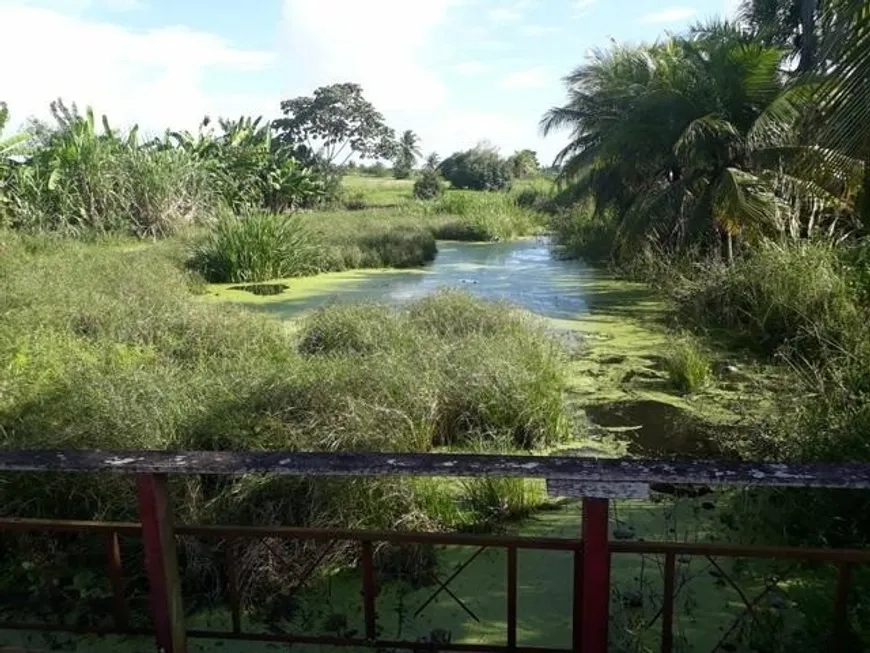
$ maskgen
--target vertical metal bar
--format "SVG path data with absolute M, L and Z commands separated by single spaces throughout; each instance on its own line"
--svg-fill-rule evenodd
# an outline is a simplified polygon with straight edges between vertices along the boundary
M 186 640 L 183 609 L 174 530 L 173 512 L 168 496 L 166 475 L 144 474 L 138 477 L 138 499 L 146 568 L 149 583 L 151 604 L 156 633 L 157 650 L 161 653 L 186 653 Z
M 583 547 L 581 593 L 581 617 L 580 650 L 584 653 L 607 653 L 610 588 L 610 560 L 608 526 L 609 500 L 597 498 L 584 498 L 583 503 L 582 528 Z
M 113 608 L 115 625 L 118 630 L 126 630 L 129 626 L 128 610 L 126 600 L 126 585 L 123 575 L 123 566 L 120 545 L 120 539 L 117 532 L 112 532 L 108 537 L 106 542 L 107 548 L 108 571 L 113 593 Z
M 852 564 L 846 562 L 838 563 L 838 571 L 837 575 L 833 626 L 830 647 L 831 653 L 838 653 L 844 649 L 846 635 L 848 627 L 848 604 L 851 581 Z
M 371 541 L 362 541 L 362 561 L 365 635 L 367 640 L 372 641 L 376 640 L 375 588 L 374 570 L 373 557 L 373 549 Z
M 582 624 L 582 605 L 581 598 L 582 594 L 583 554 L 582 544 L 578 544 L 578 546 L 574 553 L 573 572 L 572 615 L 572 648 L 575 653 L 581 651 L 582 644 L 581 640 Z
M 517 556 L 517 548 L 514 544 L 507 547 L 507 574 L 506 583 L 507 613 L 507 646 L 510 648 L 515 648 L 517 644 L 517 569 L 518 565 Z
M 239 585 L 238 568 L 236 553 L 236 542 L 235 538 L 228 538 L 226 542 L 225 562 L 226 566 L 228 591 L 230 604 L 233 634 L 241 634 L 241 602 Z
M 672 653 L 673 647 L 674 608 L 675 596 L 675 554 L 672 552 L 667 552 L 665 558 L 662 614 L 661 653 Z

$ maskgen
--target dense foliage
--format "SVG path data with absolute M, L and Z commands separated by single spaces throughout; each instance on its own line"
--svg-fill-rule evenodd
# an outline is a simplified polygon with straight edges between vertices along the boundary
M 469 150 L 455 153 L 441 162 L 437 168 L 453 188 L 490 191 L 497 190 L 503 190 L 509 188 L 511 180 L 511 167 L 510 162 L 501 157 L 495 149 L 479 146 Z
M 442 195 L 444 191 L 444 183 L 439 172 L 433 169 L 432 170 L 426 169 L 414 183 L 413 192 L 415 198 L 424 200 L 428 200 L 436 198 Z
M 281 107 L 284 117 L 275 121 L 279 140 L 288 146 L 296 148 L 312 161 L 316 157 L 330 165 L 346 163 L 353 154 L 361 158 L 391 158 L 395 150 L 394 131 L 385 124 L 384 118 L 364 96 L 360 85 L 351 83 L 341 83 L 317 88 L 311 97 L 300 97 L 282 101 Z

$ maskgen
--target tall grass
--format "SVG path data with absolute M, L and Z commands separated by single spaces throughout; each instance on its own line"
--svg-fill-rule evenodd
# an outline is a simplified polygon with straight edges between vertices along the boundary
M 441 239 L 490 241 L 495 240 L 509 240 L 520 236 L 531 235 L 542 231 L 546 220 L 544 215 L 518 205 L 512 195 L 505 193 L 452 190 L 446 193 L 434 203 L 431 210 L 437 215 L 454 217 L 445 221 L 435 229 L 436 237 Z
M 294 334 L 270 318 L 196 301 L 191 291 L 194 282 L 175 265 L 176 251 L 164 245 L 132 247 L 34 238 L 3 231 L 0 264 L 0 388 L 0 447 L 21 448 L 425 451 L 442 444 L 457 446 L 483 438 L 531 448 L 553 442 L 568 433 L 562 396 L 565 368 L 559 346 L 526 316 L 450 293 L 402 311 L 377 306 L 328 308 L 311 315 Z M 453 523 L 412 482 L 400 479 L 348 480 L 243 477 L 223 480 L 191 478 L 173 484 L 174 499 L 181 521 L 263 523 L 370 528 L 436 528 Z M 129 478 L 105 477 L 4 475 L 0 490 L 3 514 L 40 517 L 135 519 L 135 493 Z M 265 554 L 255 547 L 245 554 L 263 563 L 257 576 L 245 580 L 254 586 L 272 579 Z M 304 562 L 313 553 L 299 544 L 289 557 Z M 29 551 L 7 551 L 6 560 L 18 560 Z
M 62 141 L 51 150 L 39 151 L 33 164 L 15 167 L 10 184 L 12 226 L 29 231 L 55 231 L 69 235 L 120 233 L 151 237 L 171 235 L 210 215 L 219 201 L 209 188 L 207 171 L 185 151 L 158 151 L 126 147 L 116 140 L 94 137 L 77 143 Z
M 191 267 L 213 282 L 253 282 L 315 273 L 321 269 L 319 250 L 297 216 L 280 213 L 251 213 L 239 215 L 226 213 L 213 222 L 204 238 L 196 244 L 190 263 Z
M 736 336 L 746 345 L 764 354 L 774 354 L 786 346 L 803 359 L 820 359 L 842 347 L 850 348 L 856 339 L 863 338 L 866 323 L 857 288 L 846 272 L 838 246 L 827 243 L 804 242 L 785 245 L 768 242 L 731 264 L 713 263 L 697 265 L 688 276 L 671 276 L 668 285 L 684 321 L 706 328 L 724 329 Z

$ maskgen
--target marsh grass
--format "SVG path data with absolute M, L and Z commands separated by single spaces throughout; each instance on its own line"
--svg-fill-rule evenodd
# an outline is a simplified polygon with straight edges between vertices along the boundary
M 708 386 L 712 380 L 712 370 L 709 358 L 697 340 L 689 335 L 685 335 L 669 346 L 665 354 L 664 359 L 665 368 L 672 384 L 680 391 L 686 393 L 698 392 Z
M 0 446 L 9 449 L 67 449 L 427 451 L 437 444 L 461 445 L 484 438 L 531 448 L 559 440 L 568 433 L 562 396 L 565 368 L 560 348 L 528 316 L 451 293 L 432 298 L 405 311 L 379 306 L 334 306 L 315 312 L 292 333 L 277 320 L 195 300 L 191 277 L 178 269 L 175 249 L 30 238 L 3 231 L 0 261 L 0 413 Z M 193 477 L 173 480 L 172 491 L 180 522 L 281 524 L 330 527 L 439 529 L 454 523 L 449 511 L 406 479 L 297 479 L 263 476 L 218 479 Z M 93 477 L 59 475 L 4 475 L 0 491 L 3 515 L 136 520 L 135 490 L 130 479 L 120 476 Z M 249 549 L 252 588 L 279 578 L 266 551 Z M 288 558 L 304 562 L 313 553 L 302 545 L 288 545 Z M 31 552 L 19 549 L 6 558 L 19 562 Z M 339 550 L 336 564 L 355 552 Z
M 197 243 L 191 257 L 190 266 L 211 282 L 255 282 L 316 273 L 320 268 L 320 250 L 314 243 L 308 231 L 303 228 L 299 218 L 290 214 L 256 212 L 238 215 L 227 212 L 209 225 L 206 236 Z
M 432 204 L 431 211 L 440 216 L 454 216 L 436 228 L 436 237 L 440 239 L 484 241 L 508 240 L 541 232 L 545 226 L 546 218 L 543 214 L 518 205 L 514 196 L 508 193 L 450 190 Z

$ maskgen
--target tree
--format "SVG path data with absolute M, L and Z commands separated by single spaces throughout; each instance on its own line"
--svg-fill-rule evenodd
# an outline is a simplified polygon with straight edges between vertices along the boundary
M 512 173 L 515 178 L 524 178 L 533 175 L 538 172 L 540 166 L 535 151 L 528 149 L 516 151 L 510 159 Z
M 590 62 L 568 75 L 569 102 L 548 112 L 541 123 L 546 134 L 562 126 L 572 128 L 570 143 L 557 155 L 561 182 L 573 185 L 578 197 L 592 197 L 597 215 L 608 213 L 617 219 L 623 244 L 652 240 L 664 248 L 677 249 L 693 245 L 718 249 L 724 245 L 730 257 L 733 238 L 749 239 L 762 232 L 783 228 L 779 221 L 786 208 L 810 207 L 819 213 L 847 210 L 848 185 L 830 175 L 814 174 L 828 167 L 829 151 L 807 145 L 792 119 L 797 90 L 785 89 L 780 69 L 787 53 L 784 49 L 762 46 L 728 24 L 711 24 L 685 38 L 672 38 L 654 45 L 637 47 L 615 46 L 610 51 L 596 53 Z M 806 166 L 809 159 L 818 165 Z
M 440 162 L 440 158 L 437 152 L 432 151 L 426 158 L 424 166 L 424 170 L 436 170 Z
M 278 140 L 288 146 L 304 146 L 308 153 L 330 166 L 334 164 L 343 165 L 354 153 L 360 158 L 392 158 L 394 151 L 394 131 L 386 125 L 384 118 L 369 101 L 364 98 L 361 86 L 353 83 L 341 83 L 317 88 L 311 97 L 299 97 L 280 102 L 284 118 L 275 120 L 273 125 L 276 130 Z
M 439 165 L 438 170 L 451 184 L 454 188 L 478 190 L 504 190 L 510 187 L 511 173 L 511 167 L 509 161 L 499 156 L 498 151 L 487 144 L 483 143 L 472 149 L 462 152 L 457 152 L 446 159 Z
M 754 34 L 766 45 L 789 48 L 799 55 L 798 72 L 808 72 L 817 64 L 817 28 L 820 6 L 819 0 L 744 0 L 739 17 L 752 29 Z
M 394 163 L 394 176 L 398 179 L 405 179 L 409 177 L 417 158 L 421 153 L 419 142 L 419 137 L 411 130 L 406 130 L 400 138 L 396 148 L 396 157 Z

